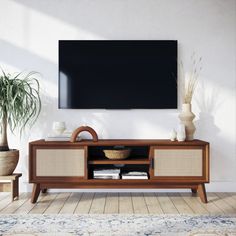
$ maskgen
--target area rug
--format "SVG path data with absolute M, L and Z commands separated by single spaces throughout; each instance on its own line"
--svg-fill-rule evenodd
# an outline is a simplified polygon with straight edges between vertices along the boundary
M 24 236 L 90 236 L 160 236 L 186 236 L 184 235 L 193 236 L 213 236 L 217 235 L 224 236 L 236 236 L 236 216 L 207 216 L 173 215 L 131 215 L 110 214 L 106 215 L 0 215 L 0 235 L 5 236 Z

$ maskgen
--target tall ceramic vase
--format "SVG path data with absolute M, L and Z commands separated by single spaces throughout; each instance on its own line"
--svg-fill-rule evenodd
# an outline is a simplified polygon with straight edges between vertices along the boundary
M 181 123 L 185 125 L 186 136 L 186 140 L 193 140 L 194 138 L 194 134 L 196 129 L 193 123 L 193 118 L 194 120 L 195 116 L 191 110 L 191 104 L 187 103 L 183 104 L 182 105 L 182 111 L 180 115 L 179 116 L 180 121 L 181 119 Z

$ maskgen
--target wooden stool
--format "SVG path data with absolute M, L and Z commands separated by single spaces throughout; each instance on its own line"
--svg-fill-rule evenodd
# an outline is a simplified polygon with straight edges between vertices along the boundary
M 12 196 L 12 201 L 13 201 L 19 197 L 19 177 L 23 176 L 22 175 L 21 173 L 14 173 L 14 174 L 7 176 L 0 176 L 0 192 L 11 192 Z

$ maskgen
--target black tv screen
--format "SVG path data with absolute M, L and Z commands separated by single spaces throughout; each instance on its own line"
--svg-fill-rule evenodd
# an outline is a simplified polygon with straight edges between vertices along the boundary
M 80 109 L 173 109 L 177 108 L 177 40 L 59 40 L 59 108 Z

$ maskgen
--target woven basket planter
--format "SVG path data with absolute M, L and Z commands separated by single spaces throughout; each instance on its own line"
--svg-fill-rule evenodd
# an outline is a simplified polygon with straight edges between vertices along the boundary
M 1 151 L 0 154 L 0 176 L 11 175 L 14 171 L 18 163 L 19 157 L 19 150 L 10 150 L 8 151 Z
M 129 149 L 124 149 L 122 150 L 103 150 L 105 154 L 105 156 L 109 159 L 116 160 L 120 160 L 128 158 L 130 154 L 131 150 Z

